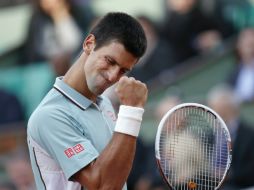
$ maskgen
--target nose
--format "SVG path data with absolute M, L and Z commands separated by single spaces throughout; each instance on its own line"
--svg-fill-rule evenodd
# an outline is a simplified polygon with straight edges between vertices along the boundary
M 116 64 L 115 66 L 110 68 L 107 73 L 108 77 L 108 80 L 111 82 L 115 82 L 119 77 L 119 73 L 120 69 Z

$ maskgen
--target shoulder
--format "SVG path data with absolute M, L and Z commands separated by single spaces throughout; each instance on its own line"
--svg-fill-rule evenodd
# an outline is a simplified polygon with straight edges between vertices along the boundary
M 30 118 L 28 122 L 27 134 L 36 142 L 46 150 L 50 152 L 48 148 L 49 147 L 53 146 L 57 146 L 57 143 L 62 142 L 63 142 L 67 139 L 69 139 L 74 136 L 80 135 L 80 131 L 77 130 L 79 127 L 77 120 L 70 115 L 67 110 L 60 106 L 55 106 L 51 105 L 49 106 L 45 106 L 41 107 L 34 112 Z
M 33 134 L 36 133 L 46 132 L 53 129 L 54 128 L 56 128 L 63 123 L 68 123 L 69 119 L 68 116 L 61 107 L 53 106 L 40 106 L 42 107 L 38 107 L 33 113 L 29 119 L 28 124 L 28 131 L 32 132 Z
M 38 136 L 44 135 L 43 136 L 51 135 L 49 133 L 54 134 L 52 133 L 59 132 L 65 130 L 66 130 L 72 126 L 76 126 L 76 118 L 75 120 L 71 113 L 71 109 L 66 109 L 68 108 L 64 106 L 59 104 L 50 104 L 48 105 L 40 105 L 33 113 L 29 119 L 28 124 L 28 134 L 29 134 L 33 136 L 39 135 Z

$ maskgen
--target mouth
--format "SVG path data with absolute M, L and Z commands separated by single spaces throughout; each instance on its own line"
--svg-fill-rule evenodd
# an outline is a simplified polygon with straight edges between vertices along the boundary
M 109 81 L 106 77 L 106 75 L 105 77 L 102 73 L 101 76 L 100 84 L 102 85 L 100 85 L 103 90 L 104 90 L 111 86 L 112 84 L 113 83 Z
M 107 76 L 102 73 L 101 72 L 101 77 L 103 81 L 102 84 L 103 82 L 103 86 L 111 86 L 112 84 L 113 83 L 109 80 L 108 80 Z

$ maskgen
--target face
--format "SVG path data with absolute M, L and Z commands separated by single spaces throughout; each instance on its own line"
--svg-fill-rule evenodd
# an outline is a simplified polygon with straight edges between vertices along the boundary
M 247 64 L 251 61 L 253 61 L 254 57 L 254 30 L 252 29 L 246 29 L 241 33 L 239 38 L 238 41 L 237 47 L 241 58 L 243 59 L 243 63 L 246 64 Z
M 67 4 L 65 2 L 65 0 L 39 0 L 39 3 L 41 7 L 45 12 L 49 14 L 53 12 L 53 11 L 57 11 L 57 8 L 62 6 L 63 5 Z
M 86 54 L 88 54 L 84 67 L 85 76 L 88 89 L 92 94 L 97 96 L 101 94 L 109 87 L 115 83 L 124 75 L 133 68 L 133 67 L 137 62 L 139 60 L 127 51 L 125 49 L 123 45 L 117 42 L 112 42 L 94 51 L 94 45 L 88 43 L 84 45 Z M 86 51 L 86 48 L 89 48 L 89 51 Z
M 183 14 L 187 12 L 192 9 L 193 5 L 194 6 L 196 2 L 196 0 L 167 0 L 168 7 L 171 9 Z

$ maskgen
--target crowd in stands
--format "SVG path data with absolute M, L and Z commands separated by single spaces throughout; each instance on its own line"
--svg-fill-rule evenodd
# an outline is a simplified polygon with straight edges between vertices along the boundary
M 233 88 L 240 102 L 249 102 L 253 101 L 254 95 L 254 28 L 246 28 L 241 31 L 237 40 L 235 52 L 236 60 L 236 66 L 234 70 L 229 78 L 229 82 Z
M 160 10 L 164 12 L 164 16 L 160 21 L 156 21 L 147 15 L 135 15 L 144 29 L 147 39 L 147 51 L 138 64 L 128 75 L 145 82 L 151 91 L 149 84 L 167 70 L 173 69 L 185 64 L 193 58 L 202 55 L 209 56 L 210 52 L 218 51 L 225 41 L 229 39 L 236 39 L 233 48 L 234 71 L 227 76 L 227 81 L 220 81 L 225 84 L 214 87 L 208 93 L 207 99 L 202 101 L 221 115 L 228 127 L 231 134 L 233 147 L 232 166 L 221 190 L 238 190 L 254 186 L 253 174 L 254 168 L 254 126 L 243 121 L 240 116 L 240 106 L 247 103 L 254 104 L 254 1 L 248 0 L 165 0 Z M 92 1 L 86 0 L 36 0 L 30 2 L 33 9 L 25 40 L 19 48 L 19 59 L 15 65 L 23 67 L 33 64 L 49 64 L 55 76 L 61 76 L 66 72 L 82 49 L 82 42 L 92 25 L 98 17 L 92 8 Z M 145 143 L 141 137 L 137 143 L 137 150 L 131 173 L 128 180 L 128 190 L 163 190 L 167 188 L 160 175 L 156 165 L 154 144 Z M 31 167 L 25 151 L 21 153 L 17 149 L 14 155 L 10 150 L 7 155 L 0 155 L 0 173 L 4 173 L 4 178 L 0 180 L 0 190 L 35 190 Z M 0 131 L 9 124 L 28 120 L 24 114 L 26 107 L 16 95 L 6 89 L 0 87 Z M 161 100 L 152 117 L 159 123 L 160 119 L 171 107 L 185 101 L 180 95 L 171 96 L 167 94 Z M 119 105 L 113 93 L 113 88 L 107 93 L 117 110 Z
M 66 72 L 70 65 L 73 57 L 82 47 L 81 43 L 87 33 L 94 16 L 92 11 L 88 5 L 88 2 L 63 0 L 58 1 L 46 0 L 39 0 L 37 1 L 33 1 L 33 12 L 28 29 L 27 36 L 23 45 L 21 48 L 20 60 L 20 64 L 26 64 L 47 61 L 49 62 L 57 75 L 62 75 Z
M 243 189 L 251 187 L 253 188 L 254 184 L 252 176 L 254 175 L 253 171 L 254 165 L 253 158 L 254 160 L 254 152 L 252 147 L 254 143 L 254 128 L 244 121 L 240 116 L 240 103 L 233 89 L 229 85 L 221 84 L 214 87 L 209 91 L 207 99 L 207 105 L 217 112 L 221 116 L 225 122 L 229 130 L 231 138 L 232 146 L 232 163 L 228 174 L 222 186 L 221 190 L 232 190 Z

